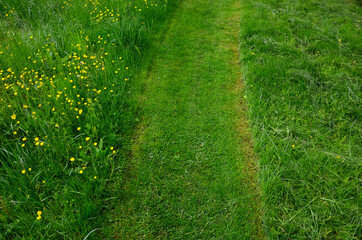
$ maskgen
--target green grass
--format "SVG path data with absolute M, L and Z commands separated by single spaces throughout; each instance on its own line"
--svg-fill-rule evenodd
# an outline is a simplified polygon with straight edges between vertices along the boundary
M 362 201 L 359 187 L 361 168 L 361 77 L 361 56 L 362 44 L 360 32 L 361 7 L 357 1 L 347 0 L 340 1 L 262 0 L 244 0 L 242 4 L 241 39 L 241 50 L 243 75 L 247 84 L 247 96 L 257 151 L 260 157 L 261 173 L 261 181 L 265 210 L 264 223 L 268 239 L 358 239 L 361 234 L 361 220 L 358 205 Z
M 239 110 L 242 96 L 241 91 L 235 91 L 240 83 L 238 73 L 240 69 L 237 60 L 239 34 L 240 9 L 237 1 L 233 0 L 210 1 L 206 0 L 184 0 L 176 12 L 165 38 L 158 46 L 157 56 L 146 79 L 142 76 L 138 78 L 144 85 L 143 95 L 139 97 L 142 105 L 142 121 L 139 126 L 134 142 L 131 161 L 125 171 L 128 177 L 121 186 L 123 193 L 115 210 L 108 234 L 114 238 L 137 239 L 259 239 L 263 236 L 260 223 L 260 202 L 256 201 L 258 193 L 249 189 L 254 189 L 243 173 L 248 170 L 238 129 L 241 119 Z
M 183 0 L 0 0 L 0 239 L 108 239 L 112 237 L 130 239 L 327 239 L 357 239 L 362 234 L 359 206 L 361 199 L 359 188 L 361 165 L 361 59 L 362 43 L 360 35 L 361 5 L 357 0 L 310 0 Z M 256 150 L 260 158 L 260 175 L 255 177 L 257 167 L 244 113 L 247 99 Z M 240 43 L 241 72 L 245 82 L 245 88 L 241 85 L 237 54 Z M 262 196 L 260 203 L 257 177 L 260 181 Z M 180 5 L 169 23 L 170 14 Z
M 137 108 L 132 91 L 135 72 L 141 68 L 154 36 L 160 28 L 177 1 L 73 0 L 0 0 L 0 203 L 0 239 L 84 239 L 98 239 L 97 235 L 108 217 L 109 202 L 113 195 L 110 183 L 122 176 L 114 175 L 125 163 L 130 147 L 130 140 L 133 127 L 137 122 L 136 114 Z

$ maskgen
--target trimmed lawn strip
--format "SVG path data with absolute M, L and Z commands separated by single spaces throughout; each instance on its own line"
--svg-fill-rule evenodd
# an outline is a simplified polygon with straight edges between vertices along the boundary
M 131 161 L 129 180 L 123 187 L 124 193 L 115 212 L 114 227 L 117 232 L 113 237 L 136 239 L 260 239 L 262 235 L 260 223 L 260 202 L 254 201 L 258 192 L 250 190 L 249 181 L 243 175 L 245 168 L 241 137 L 239 136 L 241 91 L 235 91 L 240 79 L 238 66 L 234 64 L 237 50 L 239 21 L 238 13 L 240 9 L 237 0 L 212 1 L 200 0 L 195 1 L 185 0 L 177 11 L 164 41 L 160 43 L 157 57 L 147 78 L 144 82 L 145 86 L 142 124 L 133 148 L 135 153 Z

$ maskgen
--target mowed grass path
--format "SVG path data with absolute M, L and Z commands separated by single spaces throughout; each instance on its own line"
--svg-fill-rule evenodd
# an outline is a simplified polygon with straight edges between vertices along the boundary
M 158 45 L 157 56 L 144 83 L 144 92 L 140 100 L 142 104 L 142 118 L 134 143 L 131 161 L 125 173 L 127 179 L 123 186 L 123 196 L 114 212 L 114 236 L 126 239 L 262 239 L 260 203 L 256 177 L 257 168 L 247 127 L 240 78 L 238 60 L 238 50 L 240 14 L 239 1 L 233 0 L 184 0 L 175 14 L 164 41 Z

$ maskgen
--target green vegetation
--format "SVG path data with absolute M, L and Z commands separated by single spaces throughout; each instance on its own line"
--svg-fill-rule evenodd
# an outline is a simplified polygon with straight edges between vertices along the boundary
M 242 117 L 240 102 L 242 98 L 239 73 L 241 67 L 237 64 L 238 52 L 240 12 L 239 2 L 234 0 L 185 0 L 176 11 L 164 41 L 159 44 L 157 56 L 146 79 L 139 77 L 144 83 L 144 94 L 139 98 L 142 105 L 142 122 L 139 126 L 133 147 L 132 158 L 126 171 L 127 181 L 121 186 L 124 191 L 117 207 L 114 212 L 114 224 L 110 227 L 108 235 L 116 238 L 141 239 L 258 239 L 262 238 L 260 211 L 260 203 L 252 185 L 258 184 L 245 177 L 244 172 L 249 172 L 247 154 L 239 134 L 239 127 Z
M 357 239 L 362 235 L 359 205 L 362 199 L 359 190 L 361 163 L 361 63 L 362 43 L 360 35 L 361 5 L 354 0 L 213 0 L 0 0 L 0 239 L 279 239 Z M 253 129 L 250 135 L 246 113 Z
M 115 177 L 116 170 L 121 168 L 126 161 L 125 154 L 129 152 L 132 128 L 137 121 L 135 116 L 137 108 L 131 93 L 134 79 L 134 69 L 141 65 L 141 57 L 150 46 L 150 42 L 170 12 L 170 8 L 178 1 L 170 1 L 172 6 L 167 1 L 155 0 L 144 1 L 104 0 L 0 0 L 0 195 L 0 239 L 7 239 L 97 239 L 96 235 L 107 218 L 107 203 L 113 195 L 109 186 Z
M 360 107 L 361 91 L 361 51 L 360 22 L 362 14 L 361 8 L 356 1 L 348 0 L 337 1 L 331 0 L 322 1 L 282 0 L 242 0 L 241 45 L 243 75 L 247 84 L 247 96 L 257 151 L 260 157 L 261 181 L 265 211 L 264 222 L 268 239 L 357 239 L 361 234 L 361 215 L 357 204 L 362 202 L 358 187 L 361 170 L 361 111 Z

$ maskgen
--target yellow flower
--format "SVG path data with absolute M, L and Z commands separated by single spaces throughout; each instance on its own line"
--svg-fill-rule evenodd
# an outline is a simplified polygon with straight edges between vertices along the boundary
M 27 139 L 25 136 L 22 140 L 22 141 L 26 141 Z
M 81 127 L 78 127 L 77 129 L 78 131 L 81 130 Z
M 39 220 L 41 219 L 41 216 L 39 214 L 36 219 Z
M 26 172 L 26 170 L 22 170 L 22 174 L 25 174 Z
M 86 139 L 84 140 L 89 141 L 90 139 L 90 137 L 86 137 Z
M 39 137 L 37 137 L 33 140 L 38 141 L 39 141 Z
M 16 119 L 16 115 L 14 113 L 11 117 L 11 119 L 15 120 Z
M 94 146 L 97 146 L 97 143 L 95 141 Z
M 292 147 L 293 148 L 296 146 L 293 144 Z
M 83 174 L 83 170 L 80 170 L 79 173 L 82 174 Z
M 73 157 L 71 158 L 70 159 L 71 162 L 75 161 L 75 158 Z
M 29 168 L 28 170 L 31 171 L 33 169 Z
M 94 176 L 94 179 L 97 179 L 97 176 Z
M 17 133 L 17 131 L 14 131 L 13 134 L 16 135 Z
M 338 158 L 340 158 L 340 156 L 335 157 Z
M 43 213 L 41 211 L 37 211 L 37 215 L 41 215 Z

